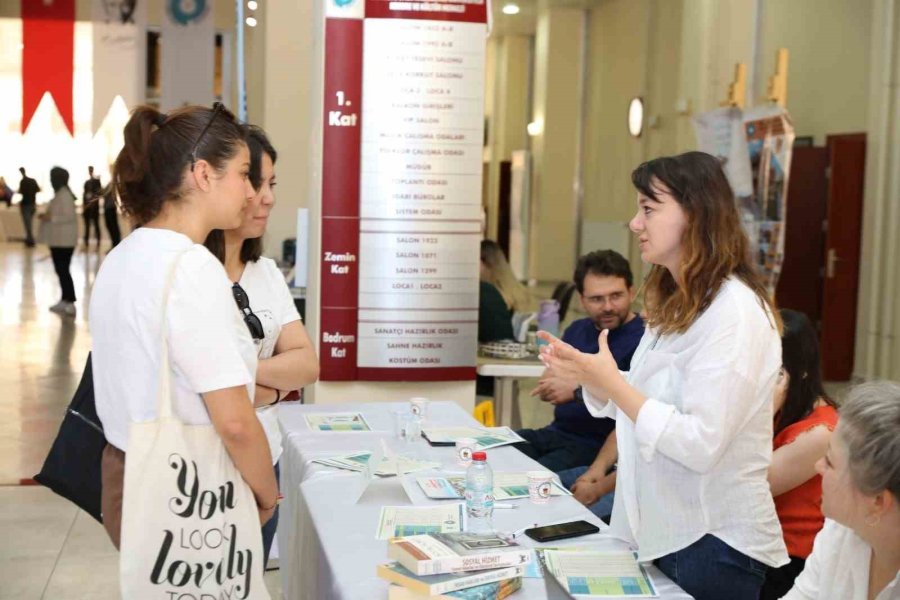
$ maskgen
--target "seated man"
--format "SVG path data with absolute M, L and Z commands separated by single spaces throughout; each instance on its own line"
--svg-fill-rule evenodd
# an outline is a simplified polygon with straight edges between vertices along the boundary
M 598 336 L 603 329 L 609 329 L 609 347 L 621 370 L 629 370 L 631 358 L 644 332 L 644 321 L 630 309 L 635 295 L 631 270 L 626 258 L 611 250 L 591 252 L 579 259 L 573 278 L 584 308 L 589 316 L 574 322 L 566 330 L 562 339 L 582 352 L 595 353 L 599 351 Z M 518 432 L 527 442 L 516 444 L 518 449 L 550 470 L 558 472 L 591 464 L 609 434 L 616 427 L 613 419 L 597 419 L 591 416 L 584 404 L 580 390 L 575 382 L 549 376 L 546 372 L 532 394 L 555 406 L 553 423 L 541 429 L 525 429 Z

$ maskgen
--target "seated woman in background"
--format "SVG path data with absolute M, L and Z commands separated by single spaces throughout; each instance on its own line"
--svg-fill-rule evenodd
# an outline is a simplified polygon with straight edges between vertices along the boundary
M 512 327 L 512 313 L 528 310 L 528 292 L 516 277 L 506 260 L 506 256 L 498 243 L 492 240 L 481 240 L 481 282 L 478 292 L 478 344 L 514 339 Z M 475 393 L 481 396 L 492 396 L 494 392 L 494 378 L 478 375 L 475 384 Z
M 861 385 L 851 390 L 840 411 L 840 421 L 831 439 L 827 453 L 816 465 L 822 480 L 822 511 L 827 520 L 794 586 L 784 598 L 791 600 L 892 600 L 900 598 L 900 434 L 900 385 L 893 382 L 875 382 Z
M 516 278 L 499 244 L 491 240 L 483 240 L 481 244 L 480 267 L 480 285 L 478 339 L 481 343 L 506 339 L 513 339 L 512 322 L 512 313 L 528 310 L 528 294 L 526 289 Z
M 816 462 L 825 455 L 832 432 L 839 421 L 834 402 L 826 394 L 822 383 L 817 335 L 811 322 L 804 313 L 783 309 L 781 314 L 784 325 L 782 340 L 782 368 L 774 399 L 775 423 L 774 451 L 768 478 L 791 563 L 769 571 L 760 596 L 761 600 L 779 599 L 789 590 L 811 552 L 815 536 L 822 528 L 824 520 L 821 510 L 822 485 L 821 478 L 816 472 Z
M 512 312 L 527 310 L 528 294 L 525 288 L 516 278 L 499 244 L 491 240 L 482 240 L 480 251 L 480 280 L 478 330 L 478 343 L 485 343 L 502 340 L 513 340 Z M 492 396 L 494 384 L 493 377 L 477 376 L 476 393 L 480 396 Z

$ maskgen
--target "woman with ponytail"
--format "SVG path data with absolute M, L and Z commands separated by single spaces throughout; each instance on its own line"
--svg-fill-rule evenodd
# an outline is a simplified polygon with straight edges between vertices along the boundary
M 159 332 L 166 331 L 172 408 L 182 422 L 192 425 L 213 425 L 235 466 L 252 491 L 262 523 L 270 518 L 277 504 L 278 492 L 266 437 L 253 408 L 257 359 L 255 346 L 231 296 L 231 285 L 220 261 L 202 245 L 212 229 L 232 229 L 241 223 L 243 210 L 255 193 L 249 180 L 250 161 L 245 128 L 219 103 L 212 109 L 190 105 L 165 115 L 150 107 L 136 108 L 124 129 L 125 144 L 114 165 L 113 182 L 124 211 L 138 228 L 108 254 L 95 280 L 90 305 L 94 389 L 98 413 L 108 442 L 102 461 L 104 525 L 117 548 L 120 540 L 124 466 L 128 458 L 130 424 L 157 420 L 157 392 L 163 355 Z M 166 305 L 166 323 L 162 323 L 163 301 L 170 271 L 174 273 Z

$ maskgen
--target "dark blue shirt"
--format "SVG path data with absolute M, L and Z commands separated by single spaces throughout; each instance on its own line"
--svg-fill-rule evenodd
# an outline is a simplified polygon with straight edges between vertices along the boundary
M 607 418 L 596 419 L 587 411 L 579 388 L 574 400 L 556 406 L 554 412 L 554 421 L 547 427 L 551 429 L 576 436 L 597 445 L 601 445 L 610 432 L 615 428 L 615 420 Z M 630 362 L 644 332 L 644 321 L 637 314 L 631 321 L 609 332 L 608 344 L 620 370 L 627 372 L 630 368 Z M 590 318 L 584 318 L 572 323 L 566 330 L 562 338 L 566 342 L 582 352 L 593 354 L 599 352 L 599 331 Z

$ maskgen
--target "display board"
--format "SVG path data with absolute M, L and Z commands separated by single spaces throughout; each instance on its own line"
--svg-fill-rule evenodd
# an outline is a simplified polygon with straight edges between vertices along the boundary
M 320 362 L 322 380 L 387 380 L 428 381 L 473 379 L 477 338 L 483 130 L 484 73 L 487 8 L 484 2 L 414 2 L 383 0 L 331 0 L 326 11 L 323 135 Z

